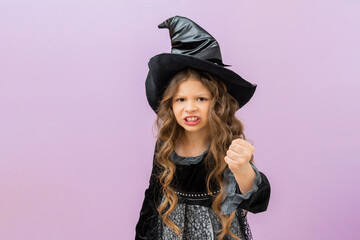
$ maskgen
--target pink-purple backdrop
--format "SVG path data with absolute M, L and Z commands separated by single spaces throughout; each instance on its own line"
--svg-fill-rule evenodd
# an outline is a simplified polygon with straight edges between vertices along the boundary
M 169 31 L 157 29 L 157 24 L 174 15 L 187 16 L 208 30 L 220 43 L 224 61 L 246 79 L 258 85 L 254 98 L 236 114 L 245 123 L 245 135 L 254 142 L 256 166 L 268 176 L 272 186 L 272 195 L 267 212 L 248 215 L 255 240 L 359 239 L 360 203 L 359 179 L 360 104 L 360 2 L 353 0 L 333 0 L 213 1 L 209 0 L 153 1 L 130 1 L 108 0 L 99 1 L 41 0 L 27 1 L 13 0 L 0 3 L 0 240 L 100 240 L 134 239 L 135 228 L 151 169 L 155 133 L 153 126 L 155 115 L 147 103 L 144 84 L 149 58 L 156 54 L 170 51 Z

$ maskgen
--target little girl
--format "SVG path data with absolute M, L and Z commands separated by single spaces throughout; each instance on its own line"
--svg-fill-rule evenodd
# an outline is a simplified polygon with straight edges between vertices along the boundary
M 238 239 L 247 240 L 252 238 L 246 216 L 248 211 L 255 213 L 267 210 L 270 194 L 270 185 L 266 176 L 255 167 L 253 157 L 254 147 L 247 141 L 243 132 L 243 125 L 235 116 L 235 112 L 247 103 L 255 92 L 256 85 L 249 83 L 234 72 L 226 68 L 222 61 L 219 45 L 210 34 L 188 18 L 177 16 L 165 20 L 158 28 L 169 28 L 173 52 L 156 55 L 149 62 L 149 71 L 146 81 L 146 94 L 150 105 L 157 115 L 158 132 L 153 161 L 153 167 L 148 188 L 145 192 L 145 197 L 136 228 L 136 239 L 195 239 Z

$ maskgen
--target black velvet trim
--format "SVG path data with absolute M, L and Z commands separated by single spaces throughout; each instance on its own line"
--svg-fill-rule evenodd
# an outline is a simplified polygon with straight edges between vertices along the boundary
M 250 211 L 248 212 L 257 213 L 262 212 L 267 210 L 268 205 L 270 197 L 271 189 L 270 184 L 267 178 L 263 173 L 259 171 L 260 174 L 262 179 L 257 191 L 252 193 L 249 199 L 244 200 L 239 204 L 238 208 L 240 208 Z M 241 194 L 238 184 L 237 187 L 236 192 Z

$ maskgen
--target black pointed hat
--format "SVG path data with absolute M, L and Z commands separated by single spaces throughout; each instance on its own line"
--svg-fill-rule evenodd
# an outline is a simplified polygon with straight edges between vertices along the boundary
M 146 90 L 146 95 L 151 108 L 156 112 L 164 92 L 172 77 L 178 72 L 188 67 L 207 72 L 221 79 L 226 85 L 228 93 L 234 97 L 239 102 L 239 109 L 250 100 L 254 93 L 257 85 L 250 83 L 234 72 L 226 67 L 222 60 L 220 46 L 214 37 L 190 19 L 179 16 L 175 16 L 166 20 L 157 26 L 160 28 L 168 28 L 170 35 L 172 48 L 170 53 L 165 53 L 159 54 L 151 58 L 148 64 L 149 70 L 145 84 Z

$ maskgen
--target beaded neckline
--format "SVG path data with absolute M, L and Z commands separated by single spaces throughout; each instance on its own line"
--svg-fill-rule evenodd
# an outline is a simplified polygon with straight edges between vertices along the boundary
M 210 193 L 186 193 L 175 191 L 176 194 L 180 196 L 191 197 L 198 197 L 211 196 Z M 220 190 L 219 190 L 212 192 L 212 194 L 214 195 L 220 192 Z

